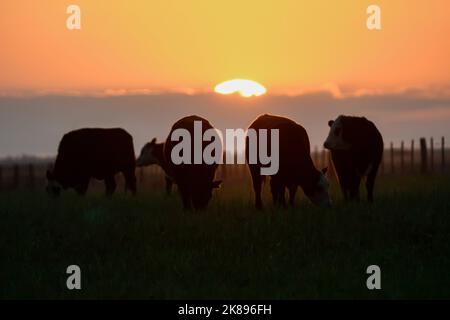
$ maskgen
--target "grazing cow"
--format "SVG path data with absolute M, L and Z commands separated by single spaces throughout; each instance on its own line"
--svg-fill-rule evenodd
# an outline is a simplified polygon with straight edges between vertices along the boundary
M 275 175 L 271 176 L 270 183 L 274 204 L 280 205 L 285 205 L 285 189 L 289 189 L 289 201 L 292 206 L 294 203 L 295 195 L 298 185 L 302 188 L 305 194 L 314 204 L 327 207 L 331 206 L 331 202 L 328 191 L 329 184 L 325 176 L 326 168 L 321 171 L 317 170 L 314 165 L 310 155 L 310 145 L 308 136 L 306 131 L 302 126 L 287 118 L 266 114 L 257 118 L 249 127 L 249 129 L 265 129 L 269 130 L 274 129 L 279 129 L 279 170 Z M 262 208 L 261 192 L 262 186 L 262 177 L 260 171 L 261 163 L 249 164 L 249 139 L 247 136 L 246 151 L 246 156 L 252 179 L 255 196 L 255 202 L 258 209 Z M 268 145 L 267 150 L 271 150 Z
M 105 180 L 106 190 L 106 195 L 112 195 L 116 189 L 115 174 L 121 172 L 125 175 L 126 189 L 135 194 L 136 190 L 135 163 L 135 156 L 132 137 L 125 130 L 118 128 L 110 129 L 88 128 L 72 131 L 64 135 L 59 145 L 57 156 L 53 171 L 47 171 L 47 192 L 54 195 L 58 195 L 62 189 L 73 188 L 82 196 L 86 193 L 90 179 L 93 178 L 100 180 Z
M 170 196 L 172 190 L 173 180 L 170 175 L 169 168 L 164 156 L 164 143 L 156 143 L 156 137 L 150 142 L 146 143 L 142 149 L 139 157 L 136 162 L 136 167 L 150 166 L 148 165 L 156 164 L 160 166 L 163 170 L 165 174 L 166 189 L 166 193 Z
M 190 142 L 190 154 L 194 157 L 194 126 L 195 121 L 201 122 L 202 126 L 202 137 L 206 130 L 214 128 L 206 119 L 193 115 L 181 119 L 174 124 L 164 145 L 164 156 L 168 165 L 168 169 L 175 184 L 176 183 L 183 202 L 183 206 L 185 210 L 196 209 L 202 209 L 207 206 L 212 196 L 213 189 L 220 187 L 221 181 L 214 181 L 216 171 L 218 163 L 208 164 L 202 162 L 201 164 L 185 163 L 175 164 L 172 158 L 172 151 L 180 142 L 176 141 L 172 141 L 172 133 L 178 129 L 183 129 L 188 131 L 191 137 Z M 202 153 L 208 143 L 202 140 L 201 147 Z
M 363 117 L 353 117 L 340 115 L 336 120 L 330 120 L 328 124 L 330 128 L 329 134 L 323 146 L 330 150 L 341 188 L 345 200 L 359 200 L 359 189 L 361 178 L 367 176 L 366 185 L 368 201 L 373 203 L 373 193 L 375 180 L 379 166 L 381 162 L 384 148 L 382 136 L 374 124 L 374 123 Z

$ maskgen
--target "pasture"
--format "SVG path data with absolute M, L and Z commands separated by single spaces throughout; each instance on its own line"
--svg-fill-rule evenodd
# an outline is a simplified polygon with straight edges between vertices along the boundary
M 252 190 L 248 180 L 237 183 L 224 182 L 222 189 L 216 192 L 208 209 L 201 212 L 183 212 L 178 194 L 165 195 L 162 188 L 142 189 L 135 198 L 118 191 L 111 199 L 94 190 L 83 199 L 70 191 L 58 199 L 51 199 L 39 188 L 32 191 L 25 188 L 0 192 L 0 297 L 4 299 L 97 299 L 139 298 L 148 299 L 270 299 L 360 298 L 365 299 L 450 298 L 450 180 L 447 175 L 380 176 L 376 184 L 375 202 L 372 206 L 365 202 L 348 204 L 343 203 L 336 183 L 332 183 L 334 209 L 321 209 L 313 206 L 301 193 L 297 195 L 296 208 L 280 209 L 272 207 L 267 185 L 264 194 L 265 211 L 254 211 Z M 69 291 L 66 287 L 66 267 L 73 264 L 81 266 L 82 290 Z M 366 267 L 373 264 L 381 267 L 381 290 L 369 291 L 366 287 Z

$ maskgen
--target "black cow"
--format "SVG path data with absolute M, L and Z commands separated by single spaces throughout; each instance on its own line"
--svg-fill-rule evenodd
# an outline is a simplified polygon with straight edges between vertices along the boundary
M 135 156 L 132 137 L 125 130 L 118 128 L 109 129 L 91 128 L 86 128 L 69 132 L 64 135 L 59 145 L 57 156 L 53 171 L 47 171 L 47 178 L 48 180 L 47 191 L 54 195 L 58 195 L 62 189 L 73 188 L 82 196 L 86 193 L 90 179 L 93 178 L 100 180 L 105 180 L 106 190 L 106 194 L 110 195 L 114 193 L 116 187 L 115 174 L 121 172 L 125 175 L 126 189 L 135 194 L 136 190 L 135 163 Z
M 140 155 L 135 163 L 139 167 L 147 166 L 155 164 L 159 165 L 163 170 L 165 174 L 166 189 L 166 193 L 170 196 L 172 190 L 173 180 L 169 171 L 169 168 L 164 156 L 164 143 L 156 143 L 156 137 L 150 142 L 146 143 L 142 149 Z
M 384 148 L 382 136 L 374 124 L 364 117 L 354 117 L 341 115 L 335 120 L 330 120 L 328 124 L 330 128 L 329 134 L 323 146 L 330 150 L 341 188 L 345 200 L 359 200 L 359 189 L 361 178 L 367 176 L 366 185 L 368 201 L 373 203 L 373 193 L 375 180 L 379 166 L 381 162 Z
M 172 149 L 181 142 L 176 141 L 172 141 L 172 133 L 178 129 L 183 129 L 188 131 L 190 135 L 190 153 L 193 160 L 195 151 L 194 144 L 194 122 L 201 122 L 202 126 L 201 134 L 203 135 L 206 130 L 214 128 L 207 120 L 197 116 L 193 115 L 181 119 L 173 125 L 164 145 L 164 156 L 168 165 L 168 169 L 175 184 L 177 184 L 182 200 L 184 209 L 188 210 L 192 208 L 197 209 L 202 209 L 207 206 L 212 196 L 212 191 L 220 186 L 221 181 L 214 181 L 216 171 L 218 163 L 208 164 L 202 162 L 201 164 L 187 163 L 176 164 L 172 158 Z M 202 153 L 209 143 L 202 141 L 201 148 Z
M 306 131 L 302 126 L 287 118 L 266 114 L 257 118 L 249 127 L 249 129 L 254 129 L 258 132 L 259 129 L 279 129 L 279 167 L 278 172 L 271 177 L 270 181 L 271 191 L 274 203 L 284 205 L 285 201 L 285 193 L 286 187 L 289 191 L 290 199 L 290 205 L 294 204 L 295 195 L 298 185 L 302 188 L 307 197 L 315 204 L 329 207 L 331 203 L 328 191 L 329 185 L 325 176 L 326 168 L 321 171 L 317 170 L 314 165 L 310 155 L 310 145 L 308 136 Z M 247 136 L 246 151 L 246 157 L 252 178 L 255 195 L 255 202 L 258 209 L 262 209 L 261 190 L 262 188 L 261 163 L 249 164 L 249 139 Z M 270 150 L 270 146 L 266 149 Z

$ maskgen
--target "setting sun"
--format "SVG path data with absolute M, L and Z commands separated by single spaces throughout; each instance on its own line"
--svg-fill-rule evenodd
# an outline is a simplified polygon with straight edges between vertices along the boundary
M 235 79 L 233 80 L 226 81 L 217 85 L 214 90 L 216 93 L 225 94 L 239 93 L 240 95 L 244 97 L 259 96 L 265 94 L 267 90 L 265 87 L 255 81 L 242 79 Z

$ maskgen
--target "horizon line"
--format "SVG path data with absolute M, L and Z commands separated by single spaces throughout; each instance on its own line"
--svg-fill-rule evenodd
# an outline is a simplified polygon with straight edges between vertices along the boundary
M 396 96 L 409 95 L 422 98 L 450 98 L 450 85 L 421 87 L 414 86 L 406 87 L 400 87 L 388 89 L 368 89 L 364 88 L 356 89 L 342 89 L 338 86 L 333 84 L 326 84 L 321 86 L 294 90 L 275 90 L 272 92 L 268 89 L 266 94 L 256 97 L 243 97 L 237 93 L 226 95 L 219 94 L 211 90 L 188 88 L 162 89 L 138 88 L 112 88 L 84 90 L 56 89 L 18 89 L 0 90 L 0 98 L 28 98 L 51 97 L 70 97 L 101 98 L 142 96 L 173 96 L 177 95 L 186 96 L 194 96 L 237 97 L 246 100 L 260 100 L 266 97 L 288 97 L 292 98 L 305 96 L 318 95 L 328 95 L 335 99 L 383 96 Z

